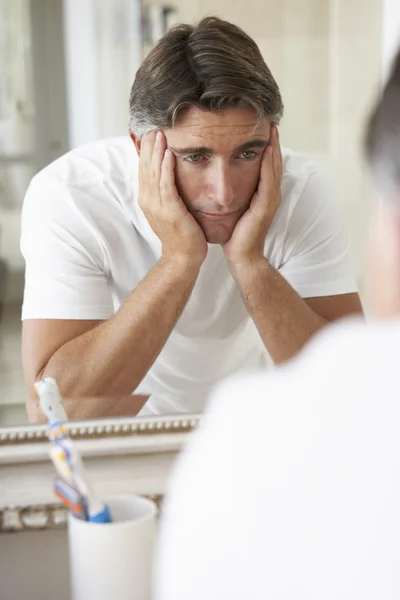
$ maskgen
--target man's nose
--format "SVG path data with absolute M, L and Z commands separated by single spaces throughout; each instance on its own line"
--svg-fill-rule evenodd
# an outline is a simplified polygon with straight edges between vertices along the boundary
M 232 179 L 229 168 L 224 165 L 220 165 L 212 174 L 211 181 L 209 182 L 213 198 L 214 201 L 222 207 L 229 207 L 232 203 L 234 199 L 234 191 Z

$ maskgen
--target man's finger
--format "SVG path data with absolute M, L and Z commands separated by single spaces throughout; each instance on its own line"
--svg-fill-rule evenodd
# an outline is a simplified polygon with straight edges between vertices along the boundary
M 139 171 L 139 187 L 142 192 L 148 189 L 147 193 L 141 194 L 141 204 L 146 203 L 146 198 L 150 195 L 149 188 L 152 182 L 151 171 L 151 161 L 156 134 L 156 131 L 151 131 L 142 137 L 140 144 Z
M 261 185 L 262 186 L 267 188 L 271 186 L 273 179 L 273 147 L 270 140 L 269 144 L 264 150 L 263 155 L 261 160 L 259 190 Z
M 157 131 L 151 131 L 143 136 L 140 142 L 140 163 L 147 168 L 150 165 L 154 146 Z
M 279 132 L 278 128 L 275 124 L 273 127 L 273 168 L 275 177 L 281 180 L 282 176 L 282 156 L 279 137 Z
M 161 175 L 161 169 L 163 161 L 166 148 L 166 141 L 164 133 L 162 131 L 158 131 L 156 134 L 153 147 L 151 161 L 151 176 L 154 182 L 159 182 Z
M 171 198 L 177 194 L 175 182 L 175 173 L 174 169 L 175 165 L 175 159 L 174 155 L 171 150 L 167 148 L 164 153 L 164 155 L 161 166 L 160 185 L 160 193 L 161 201 L 162 205 L 166 205 Z

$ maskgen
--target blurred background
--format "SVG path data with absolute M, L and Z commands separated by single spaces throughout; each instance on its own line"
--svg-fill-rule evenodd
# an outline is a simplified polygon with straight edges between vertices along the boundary
M 363 125 L 370 106 L 385 78 L 400 37 L 400 0 L 275 0 L 173 0 L 164 5 L 151 0 L 0 0 L 0 312 L 0 425 L 21 420 L 25 396 L 20 357 L 20 314 L 24 276 L 24 264 L 19 250 L 20 216 L 24 193 L 34 173 L 70 149 L 93 140 L 127 133 L 129 90 L 141 60 L 167 29 L 176 22 L 193 22 L 206 15 L 217 15 L 241 26 L 258 44 L 281 89 L 286 107 L 280 135 L 283 145 L 315 158 L 329 170 L 339 196 L 351 242 L 353 260 L 362 297 L 364 293 L 365 246 L 372 193 L 364 169 L 361 150 Z

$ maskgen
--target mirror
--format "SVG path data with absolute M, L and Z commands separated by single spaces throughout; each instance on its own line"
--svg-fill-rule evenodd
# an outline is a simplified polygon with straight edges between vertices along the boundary
M 281 90 L 285 106 L 285 113 L 280 130 L 282 145 L 313 158 L 329 170 L 337 188 L 352 248 L 352 255 L 362 296 L 365 234 L 368 222 L 370 190 L 364 176 L 359 148 L 365 117 L 382 78 L 382 48 L 384 44 L 382 25 L 383 0 L 372 0 L 365 11 L 361 0 L 288 0 L 284 2 L 249 0 L 232 4 L 224 0 L 203 1 L 177 0 L 167 6 L 147 0 L 127 2 L 120 0 L 89 3 L 85 13 L 71 0 L 61 1 L 0 0 L 0 385 L 0 427 L 28 423 L 25 402 L 27 395 L 21 365 L 21 309 L 24 279 L 24 263 L 19 250 L 20 218 L 23 198 L 32 175 L 70 149 L 101 138 L 125 135 L 127 131 L 129 90 L 137 67 L 164 30 L 174 22 L 193 22 L 208 14 L 216 14 L 240 25 L 257 43 Z M 190 412 L 198 412 L 199 403 L 190 405 Z M 83 52 L 86 59 L 84 67 L 80 59 Z
M 26 396 L 21 367 L 20 336 L 21 325 L 20 318 L 24 273 L 24 262 L 19 250 L 20 224 L 20 217 L 23 198 L 29 183 L 36 170 L 35 142 L 36 124 L 34 101 L 32 55 L 32 35 L 28 0 L 16 0 L 16 3 L 0 2 L 0 182 L 0 426 L 10 423 L 25 423 L 28 417 L 24 406 Z

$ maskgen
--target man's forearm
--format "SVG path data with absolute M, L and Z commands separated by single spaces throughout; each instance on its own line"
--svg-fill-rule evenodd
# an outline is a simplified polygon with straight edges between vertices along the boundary
M 266 259 L 261 259 L 255 263 L 231 269 L 248 311 L 253 319 L 265 346 L 275 363 L 283 362 L 298 352 L 311 336 L 328 322 L 314 312 L 277 271 L 271 267 Z
M 127 395 L 131 393 L 140 383 L 156 359 L 172 331 L 188 300 L 198 275 L 199 267 L 176 261 L 168 261 L 160 260 L 131 294 L 119 310 L 113 317 L 65 344 L 52 356 L 40 376 L 53 376 L 57 381 L 63 396 Z
M 69 420 L 72 421 L 103 418 L 128 417 L 137 415 L 143 407 L 150 396 L 138 395 L 133 394 L 124 396 L 103 396 L 80 398 L 63 398 L 63 405 Z M 30 399 L 27 402 L 27 410 L 29 422 L 38 424 L 47 423 L 48 419 L 42 411 L 38 400 Z

